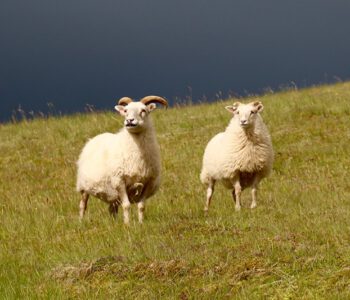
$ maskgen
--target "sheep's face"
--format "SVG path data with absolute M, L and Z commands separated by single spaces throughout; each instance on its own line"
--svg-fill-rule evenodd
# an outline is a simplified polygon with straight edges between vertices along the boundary
M 146 105 L 140 102 L 132 102 L 125 106 L 120 105 L 116 105 L 115 108 L 125 119 L 124 122 L 124 126 L 129 132 L 134 133 L 138 133 L 144 130 L 147 124 L 147 119 L 150 112 L 156 108 L 156 104 L 152 103 Z
M 248 128 L 252 126 L 253 125 L 258 114 L 260 112 L 263 110 L 263 104 L 259 101 L 255 101 L 247 104 L 244 104 L 239 102 L 235 102 L 232 106 L 229 106 L 225 107 L 226 109 L 232 113 L 233 113 L 233 117 L 236 122 L 243 128 Z

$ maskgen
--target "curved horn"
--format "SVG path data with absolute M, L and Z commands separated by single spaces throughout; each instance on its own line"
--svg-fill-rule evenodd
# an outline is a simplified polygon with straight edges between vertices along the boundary
M 130 98 L 128 97 L 123 97 L 118 101 L 118 105 L 126 106 L 127 105 L 132 102 L 134 101 Z
M 140 102 L 141 102 L 146 105 L 150 104 L 151 103 L 159 103 L 165 106 L 166 107 L 168 107 L 168 103 L 167 102 L 164 98 L 157 96 L 150 95 L 152 96 L 147 96 L 141 99 Z

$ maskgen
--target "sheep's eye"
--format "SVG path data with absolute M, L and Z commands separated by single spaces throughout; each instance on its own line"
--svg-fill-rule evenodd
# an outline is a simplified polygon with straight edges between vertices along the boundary
M 255 114 L 256 112 L 255 111 L 251 111 L 251 114 Z

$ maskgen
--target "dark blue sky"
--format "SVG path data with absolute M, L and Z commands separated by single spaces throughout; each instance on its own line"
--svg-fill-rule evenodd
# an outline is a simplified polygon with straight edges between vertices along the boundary
M 170 1 L 162 0 L 100 0 L 38 1 L 0 0 L 0 120 L 7 120 L 19 105 L 26 111 L 47 111 L 47 103 L 53 103 L 56 111 L 66 112 L 83 111 L 88 103 L 99 109 L 112 109 L 116 99 L 126 95 L 136 98 L 149 94 L 159 94 L 174 102 L 176 98 L 185 98 L 191 88 L 194 102 L 205 95 L 209 99 L 215 99 L 215 94 L 222 90 L 224 97 L 231 91 L 238 94 L 261 92 L 266 87 L 278 88 L 293 81 L 300 87 L 333 80 L 335 75 L 342 79 L 350 79 L 350 0 L 298 0 L 292 1 L 270 0 L 185 0 Z

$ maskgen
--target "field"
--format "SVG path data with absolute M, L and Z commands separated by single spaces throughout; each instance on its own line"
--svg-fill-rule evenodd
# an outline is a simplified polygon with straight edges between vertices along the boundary
M 218 184 L 208 216 L 204 216 L 205 187 L 198 181 L 204 147 L 212 136 L 226 127 L 231 116 L 223 107 L 232 103 L 231 99 L 214 103 L 157 110 L 153 114 L 162 155 L 163 176 L 160 191 L 147 202 L 144 225 L 137 224 L 136 206 L 132 207 L 131 226 L 123 226 L 121 211 L 116 221 L 110 218 L 107 205 L 96 199 L 91 199 L 85 221 L 79 223 L 78 218 L 79 195 L 75 191 L 75 163 L 82 147 L 88 138 L 105 131 L 116 132 L 122 125 L 122 118 L 112 112 L 83 114 L 56 118 L 51 117 L 0 125 L 0 299 L 46 298 L 63 299 L 270 299 L 350 299 L 350 294 L 350 82 L 268 94 L 260 97 L 265 106 L 263 117 L 271 133 L 275 152 L 274 172 L 260 186 L 257 209 L 250 210 L 250 191 L 243 191 L 243 207 L 239 213 L 235 212 L 230 192 Z

